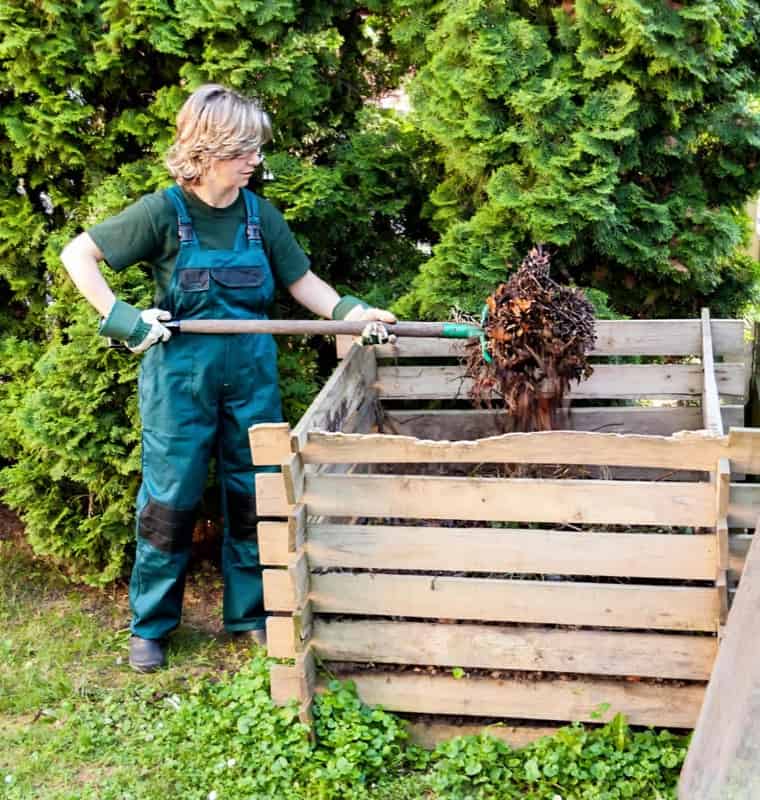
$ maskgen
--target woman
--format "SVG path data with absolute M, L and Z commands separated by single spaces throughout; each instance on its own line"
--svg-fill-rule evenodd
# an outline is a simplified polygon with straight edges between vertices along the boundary
M 129 665 L 146 673 L 165 665 L 165 638 L 180 622 L 184 584 L 197 508 L 202 498 L 210 457 L 216 456 L 225 522 L 222 554 L 225 628 L 232 633 L 249 635 L 263 644 L 265 621 L 257 541 L 253 467 L 246 432 L 252 423 L 281 420 L 275 342 L 269 335 L 172 335 L 162 323 L 172 318 L 265 318 L 277 279 L 301 305 L 320 316 L 341 319 L 394 322 L 391 312 L 370 308 L 355 297 L 341 297 L 309 269 L 309 262 L 279 211 L 244 187 L 262 159 L 261 147 L 271 140 L 270 120 L 256 102 L 220 85 L 205 85 L 191 94 L 178 115 L 176 137 L 165 162 L 177 185 L 142 198 L 122 212 L 79 235 L 65 247 L 60 257 L 77 287 L 102 316 L 100 334 L 124 341 L 131 351 L 144 354 L 139 379 L 140 410 L 143 427 L 143 478 L 137 501 L 137 553 L 130 583 L 131 629 Z M 97 264 L 103 259 L 116 271 L 142 260 L 152 264 L 156 284 L 155 307 L 142 311 L 114 297 Z

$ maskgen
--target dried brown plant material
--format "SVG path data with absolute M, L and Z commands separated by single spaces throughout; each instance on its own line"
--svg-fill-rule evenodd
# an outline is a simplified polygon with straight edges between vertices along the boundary
M 466 375 L 474 380 L 471 397 L 476 406 L 493 407 L 494 399 L 503 398 L 505 409 L 514 419 L 514 429 L 520 431 L 548 430 L 554 427 L 558 412 L 571 382 L 588 378 L 593 371 L 585 356 L 595 344 L 595 324 L 593 307 L 581 290 L 558 285 L 549 275 L 550 259 L 548 254 L 540 246 L 531 250 L 517 271 L 487 299 L 487 315 L 483 325 L 492 362 L 484 361 L 479 345 L 470 345 L 467 352 Z

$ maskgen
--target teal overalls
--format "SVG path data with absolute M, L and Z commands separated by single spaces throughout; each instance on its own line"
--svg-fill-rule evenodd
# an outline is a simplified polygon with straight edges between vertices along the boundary
M 224 626 L 230 632 L 264 627 L 261 570 L 258 557 L 254 472 L 273 469 L 252 467 L 247 430 L 252 423 L 282 421 L 275 341 L 270 335 L 173 335 L 168 342 L 151 346 L 142 360 L 139 381 L 139 396 L 142 425 L 142 482 L 137 501 L 137 553 L 130 584 L 133 634 L 148 639 L 161 639 L 180 623 L 185 578 L 195 520 L 206 482 L 210 457 L 216 456 L 224 518 L 222 565 L 224 580 Z M 176 319 L 263 319 L 274 295 L 274 279 L 262 244 L 256 195 L 243 189 L 247 221 L 239 227 L 233 250 L 202 249 L 178 186 L 167 190 L 177 212 L 179 249 L 167 294 L 161 305 Z

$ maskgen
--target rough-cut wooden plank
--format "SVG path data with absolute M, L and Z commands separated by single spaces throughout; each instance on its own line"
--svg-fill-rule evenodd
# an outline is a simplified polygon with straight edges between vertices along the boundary
M 520 626 L 427 623 L 374 620 L 328 621 L 316 619 L 311 642 L 323 660 L 428 665 L 496 670 L 540 671 L 615 676 L 635 676 L 689 680 L 708 680 L 718 647 L 716 636 L 704 636 L 596 631 L 558 630 Z M 290 658 L 296 655 L 291 643 Z
M 635 586 L 557 581 L 541 581 L 409 575 L 340 573 L 336 574 L 311 574 L 310 598 L 316 613 L 342 613 L 419 618 L 594 626 L 663 630 L 715 631 L 719 611 L 718 594 L 714 587 L 704 588 L 659 586 Z M 267 609 L 273 611 L 292 611 L 295 606 L 292 587 L 286 573 L 281 570 L 264 570 L 264 602 Z
M 260 423 L 249 427 L 249 439 L 254 465 L 279 465 L 287 461 L 291 454 L 290 445 L 290 425 L 286 423 Z
M 316 666 L 314 654 L 311 649 L 307 649 L 306 651 L 297 655 L 295 667 L 299 685 L 299 693 L 298 698 L 300 702 L 299 713 L 299 720 L 306 725 L 310 725 L 312 721 L 312 705 L 316 684 Z
M 760 638 L 760 546 L 756 540 L 750 550 L 742 579 L 732 607 L 696 729 L 682 772 L 678 790 L 680 800 L 755 800 L 760 790 L 760 661 L 757 655 L 757 643 Z
M 310 513 L 320 515 L 479 520 L 488 521 L 662 525 L 711 526 L 715 523 L 714 492 L 709 483 L 653 483 L 622 481 L 467 478 L 425 476 L 373 476 L 307 475 L 304 498 Z
M 703 386 L 702 393 L 703 427 L 715 435 L 723 436 L 723 429 L 720 408 L 720 400 L 718 387 L 716 379 L 709 309 L 703 308 L 701 314 Z
M 291 666 L 279 664 L 273 664 L 270 668 L 270 688 L 272 700 L 276 705 L 284 705 L 293 700 L 297 700 L 300 693 L 300 676 L 298 671 L 295 666 Z
M 283 659 L 296 657 L 296 635 L 292 616 L 281 616 L 269 615 L 266 621 L 267 643 L 267 652 L 269 657 Z
M 282 473 L 285 486 L 287 501 L 291 504 L 295 504 L 300 502 L 304 486 L 304 466 L 300 453 L 293 453 L 289 459 L 282 466 Z
M 309 565 L 305 552 L 302 550 L 291 558 L 287 570 L 292 583 L 295 609 L 299 609 L 303 607 L 308 597 L 310 585 Z
M 511 432 L 511 420 L 503 411 L 458 409 L 430 410 L 423 409 L 411 410 L 383 409 L 381 430 L 388 434 L 409 435 L 428 440 L 473 440 Z M 570 408 L 569 430 L 668 436 L 679 431 L 700 429 L 701 425 L 701 409 L 697 407 L 653 407 L 630 406 L 626 407 L 594 407 Z
M 588 380 L 572 385 L 567 399 L 630 398 L 652 396 L 700 396 L 703 388 L 702 367 L 693 365 L 595 365 L 593 374 Z M 420 398 L 429 399 L 467 399 L 472 385 L 471 379 L 464 378 L 462 367 L 402 366 L 384 366 L 377 369 L 378 381 L 376 385 L 379 398 L 390 399 Z M 743 364 L 716 364 L 715 375 L 720 394 L 741 395 L 744 387 Z
M 422 713 L 436 713 L 562 721 L 608 721 L 616 712 L 623 712 L 630 724 L 662 727 L 691 728 L 695 723 L 704 694 L 703 685 L 654 685 L 644 682 L 613 681 L 602 679 L 532 681 L 467 678 L 457 679 L 445 676 L 429 676 L 399 673 L 359 672 L 340 676 L 354 680 L 362 700 L 371 705 L 382 705 L 386 710 Z
M 729 564 L 728 579 L 730 585 L 735 585 L 740 579 L 742 575 L 747 554 L 753 538 L 752 534 L 733 534 L 729 536 Z
M 553 735 L 559 730 L 559 726 L 538 726 L 528 725 L 514 726 L 502 724 L 483 725 L 479 724 L 454 724 L 442 722 L 430 722 L 410 721 L 408 727 L 410 741 L 418 746 L 432 750 L 440 743 L 459 736 L 486 735 L 504 741 L 513 749 L 519 749 L 539 739 Z
M 730 487 L 728 521 L 729 528 L 745 528 L 754 529 L 760 509 L 760 484 L 753 484 L 731 483 Z
M 372 348 L 366 348 L 356 345 L 351 350 L 345 360 L 340 363 L 292 432 L 291 447 L 294 451 L 299 451 L 305 442 L 307 431 L 315 429 L 333 431 L 345 429 L 347 423 L 363 406 L 376 378 L 376 363 Z
M 539 463 L 648 467 L 713 471 L 720 458 L 731 456 L 728 437 L 714 436 L 704 431 L 685 432 L 669 437 L 569 431 L 543 431 L 530 433 L 510 433 L 472 441 L 426 441 L 414 437 L 383 434 L 357 434 L 310 432 L 300 454 L 306 463 Z M 760 455 L 754 469 L 760 470 Z
M 493 528 L 446 528 L 411 526 L 373 526 L 328 524 L 309 526 L 307 550 L 311 569 L 342 567 L 385 570 L 396 569 L 433 571 L 611 576 L 711 580 L 715 579 L 717 556 L 716 537 L 711 535 L 679 536 L 667 534 L 581 533 L 568 531 L 508 530 Z
M 287 566 L 290 555 L 288 522 L 281 522 L 263 521 L 258 523 L 257 528 L 260 561 L 263 565 L 274 566 Z
M 693 319 L 677 320 L 638 320 L 612 321 L 600 320 L 596 321 L 597 343 L 591 354 L 595 356 L 614 356 L 637 355 L 655 356 L 664 355 L 677 356 L 701 354 L 700 321 Z M 427 338 L 398 338 L 394 345 L 374 346 L 377 358 L 432 357 L 461 357 L 465 347 L 465 341 Z M 744 321 L 730 319 L 726 320 L 712 320 L 714 347 L 715 354 L 722 356 L 736 356 L 743 352 Z M 338 337 L 338 357 L 342 358 L 353 342 L 352 337 Z
M 255 478 L 257 513 L 261 516 L 285 517 L 289 515 L 293 507 L 288 501 L 284 479 L 282 473 L 257 473 Z
M 267 611 L 284 612 L 292 612 L 296 610 L 296 604 L 293 584 L 286 569 L 264 569 L 262 573 L 263 583 L 263 598 L 264 606 Z

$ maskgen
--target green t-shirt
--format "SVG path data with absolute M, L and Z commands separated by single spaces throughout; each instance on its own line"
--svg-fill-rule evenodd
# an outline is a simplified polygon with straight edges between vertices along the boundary
M 157 306 L 166 294 L 179 247 L 176 211 L 169 197 L 163 192 L 157 192 L 143 197 L 116 215 L 90 228 L 88 233 L 102 252 L 108 265 L 117 271 L 141 261 L 152 264 L 157 288 L 155 299 Z M 310 261 L 300 247 L 281 213 L 265 199 L 259 197 L 259 212 L 263 245 L 276 279 L 287 288 L 310 269 Z M 245 221 L 245 204 L 241 191 L 233 204 L 224 208 L 216 208 L 208 205 L 193 194 L 183 189 L 183 196 L 201 246 L 210 249 L 232 249 L 239 225 Z

